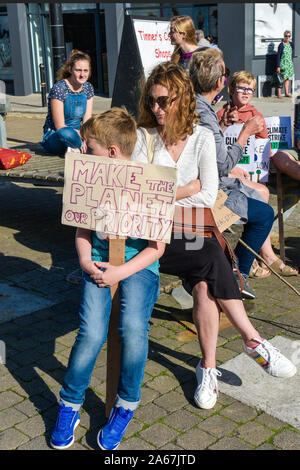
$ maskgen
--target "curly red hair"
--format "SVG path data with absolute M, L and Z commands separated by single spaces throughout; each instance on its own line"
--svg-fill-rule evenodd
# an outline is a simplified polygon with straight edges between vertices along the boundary
M 167 108 L 165 111 L 167 115 L 166 123 L 163 129 L 163 135 L 166 143 L 176 143 L 181 139 L 188 135 L 192 135 L 194 124 L 201 120 L 196 112 L 196 103 L 195 94 L 192 82 L 184 70 L 179 66 L 172 62 L 165 62 L 156 66 L 152 71 L 145 83 L 143 88 L 139 105 L 139 113 L 137 125 L 141 127 L 153 128 L 158 126 L 156 119 L 148 105 L 147 101 L 147 97 L 150 93 L 151 88 L 155 85 L 161 85 L 168 89 L 170 95 L 174 95 L 178 98 L 173 102 L 172 113 L 169 113 Z

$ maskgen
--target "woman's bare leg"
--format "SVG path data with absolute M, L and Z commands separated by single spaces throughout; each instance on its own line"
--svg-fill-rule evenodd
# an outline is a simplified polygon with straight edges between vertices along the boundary
M 193 312 L 193 320 L 197 330 L 200 347 L 202 354 L 202 363 L 203 367 L 216 368 L 216 350 L 219 327 L 219 323 L 220 315 L 218 306 L 215 299 L 211 295 L 209 292 L 207 283 L 201 280 L 193 289 L 193 297 L 194 301 Z
M 216 299 L 221 309 L 225 314 L 232 324 L 237 330 L 241 335 L 244 342 L 249 346 L 254 345 L 256 341 L 253 341 L 253 338 L 262 339 L 258 331 L 254 327 L 250 321 L 246 312 L 242 301 L 237 299 Z
M 284 82 L 284 86 L 285 96 L 289 97 L 293 97 L 292 96 L 289 92 L 289 79 L 286 79 Z
M 194 303 L 193 312 L 193 320 L 197 330 L 200 347 L 203 356 L 202 363 L 204 367 L 216 368 L 216 349 L 219 329 L 220 307 L 233 325 L 241 335 L 244 342 L 249 346 L 254 345 L 253 338 L 261 339 L 260 335 L 251 323 L 248 317 L 243 304 L 241 300 L 235 299 L 214 299 L 210 293 L 206 282 L 201 281 L 194 287 L 193 292 Z
M 273 155 L 272 160 L 272 161 L 277 169 L 279 169 L 282 173 L 286 174 L 292 178 L 296 180 L 300 180 L 300 161 L 298 161 L 291 155 L 287 152 L 283 151 L 278 151 L 277 153 Z
M 278 256 L 275 253 L 272 246 L 271 238 L 269 234 L 261 248 L 260 253 L 261 257 L 270 265 L 278 260 Z M 269 190 L 266 185 L 259 183 L 254 182 L 247 180 L 243 180 L 245 185 L 254 189 L 264 198 L 267 203 L 269 200 L 269 194 L 270 196 Z M 266 268 L 267 267 L 260 262 L 259 264 L 264 270 L 265 275 L 268 271 Z M 299 175 L 300 180 L 300 165 L 298 161 L 298 165 Z M 297 269 L 291 267 L 291 270 L 297 273 Z M 283 269 L 285 265 L 283 262 L 280 266 Z M 283 152 L 276 152 L 279 153 L 285 153 Z M 297 161 L 294 159 L 295 163 Z

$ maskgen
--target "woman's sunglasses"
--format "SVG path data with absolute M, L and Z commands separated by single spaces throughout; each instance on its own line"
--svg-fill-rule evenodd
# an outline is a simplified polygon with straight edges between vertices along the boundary
M 165 109 L 171 105 L 177 98 L 178 97 L 172 98 L 168 96 L 160 96 L 155 99 L 153 96 L 149 95 L 148 94 L 145 98 L 145 101 L 147 105 L 149 108 L 153 108 L 157 102 L 158 106 L 162 109 Z

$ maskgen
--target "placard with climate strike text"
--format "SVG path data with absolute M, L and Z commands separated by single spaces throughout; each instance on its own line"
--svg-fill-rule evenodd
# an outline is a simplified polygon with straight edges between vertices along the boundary
M 243 149 L 243 154 L 241 159 L 236 166 L 243 168 L 249 175 L 249 180 L 256 182 L 267 182 L 268 180 L 270 155 L 270 139 L 256 139 L 254 135 L 253 135 L 248 138 L 246 145 Z M 224 133 L 225 145 L 228 151 L 237 140 L 244 124 L 236 124 L 227 128 Z

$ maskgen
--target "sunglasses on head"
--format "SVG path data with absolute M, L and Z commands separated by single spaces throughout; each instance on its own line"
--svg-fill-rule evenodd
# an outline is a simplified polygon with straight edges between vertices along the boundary
M 153 96 L 149 95 L 147 95 L 146 98 L 146 104 L 147 104 L 149 108 L 153 108 L 157 102 L 158 106 L 162 109 L 165 109 L 173 103 L 177 98 L 178 97 L 172 98 L 169 96 L 160 96 L 155 99 Z

